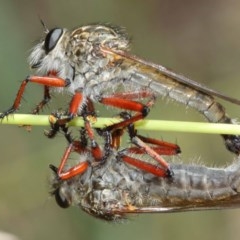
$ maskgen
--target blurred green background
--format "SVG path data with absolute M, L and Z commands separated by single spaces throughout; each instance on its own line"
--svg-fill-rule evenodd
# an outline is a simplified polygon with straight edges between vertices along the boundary
M 141 1 L 107 0 L 69 1 L 57 0 L 22 1 L 0 0 L 0 70 L 1 74 L 0 109 L 4 110 L 11 105 L 20 83 L 30 72 L 26 60 L 30 50 L 36 40 L 42 36 L 42 27 L 39 21 L 39 15 L 49 28 L 57 26 L 71 28 L 76 26 L 93 22 L 108 22 L 124 26 L 132 37 L 132 52 L 147 59 L 171 68 L 226 94 L 239 98 L 240 32 L 240 1 L 192 1 L 188 0 L 180 1 L 155 0 Z M 56 239 L 89 239 L 113 239 L 117 240 L 130 239 L 185 239 L 205 240 L 216 239 L 239 239 L 240 231 L 240 210 L 232 210 L 167 214 L 152 214 L 138 216 L 123 224 L 109 224 L 93 218 L 80 211 L 78 208 L 60 209 L 49 195 L 48 177 L 50 173 L 48 166 L 50 162 L 57 165 L 66 145 L 64 139 L 60 136 L 53 140 L 46 139 L 43 135 L 43 128 L 35 126 L 30 134 L 19 127 L 3 125 L 0 131 L 0 151 L 1 155 L 0 168 L 0 230 L 8 231 L 25 240 Z M 221 138 L 217 135 L 166 133 L 149 133 L 144 134 L 162 138 L 166 140 L 179 143 L 183 151 L 181 161 L 187 162 L 200 161 L 211 166 L 220 166 L 228 164 L 232 161 L 233 156 L 225 150 Z M 151 117 L 156 119 L 203 121 L 202 117 L 197 113 L 171 102 L 161 101 L 155 107 Z M 21 112 L 28 112 L 41 97 L 42 89 L 38 86 L 30 85 L 27 89 Z M 240 116 L 239 107 L 228 103 L 224 103 L 230 115 L 236 118 Z M 50 112 L 55 108 L 53 103 L 46 112 Z

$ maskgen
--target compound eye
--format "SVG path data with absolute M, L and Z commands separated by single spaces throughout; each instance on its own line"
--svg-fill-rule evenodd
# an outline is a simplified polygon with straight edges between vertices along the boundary
M 46 36 L 44 44 L 44 48 L 47 55 L 54 47 L 55 47 L 58 41 L 62 35 L 63 33 L 63 29 L 59 28 L 55 28 L 51 30 L 50 30 L 48 34 Z
M 55 198 L 55 199 L 58 205 L 62 208 L 66 208 L 70 207 L 70 204 L 68 200 L 62 196 L 59 189 L 58 189 L 54 192 Z

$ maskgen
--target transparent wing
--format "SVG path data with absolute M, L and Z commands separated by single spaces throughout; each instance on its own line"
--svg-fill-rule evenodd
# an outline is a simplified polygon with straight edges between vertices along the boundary
M 183 203 L 183 202 L 178 206 L 175 202 L 174 206 L 164 206 L 164 204 L 160 206 L 152 206 L 136 207 L 132 206 L 127 208 L 113 209 L 112 208 L 112 213 L 115 214 L 132 214 L 153 213 L 167 213 L 195 211 L 214 210 L 239 208 L 240 206 L 240 196 L 235 196 L 237 197 L 232 197 L 229 199 L 225 199 L 221 201 L 220 200 L 216 201 L 209 201 L 209 203 L 205 202 L 206 203 L 201 203 L 193 202 L 195 203 L 187 202 L 187 201 Z
M 114 59 L 118 61 L 122 61 L 124 65 L 131 66 L 136 69 L 136 74 L 143 74 L 149 76 L 152 81 L 157 81 L 162 83 L 171 84 L 174 88 L 174 83 L 179 83 L 183 85 L 187 86 L 193 89 L 204 93 L 208 95 L 216 96 L 227 101 L 240 105 L 240 100 L 225 95 L 221 93 L 209 88 L 182 75 L 174 72 L 162 66 L 142 59 L 134 55 L 132 55 L 126 52 L 114 50 L 106 47 L 101 47 L 101 51 L 105 54 L 111 55 Z M 141 81 L 140 79 L 139 77 L 139 81 Z

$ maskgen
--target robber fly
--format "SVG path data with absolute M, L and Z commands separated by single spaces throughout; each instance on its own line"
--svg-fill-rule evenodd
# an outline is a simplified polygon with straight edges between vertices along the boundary
M 226 123 L 233 124 L 235 121 L 228 117 L 222 105 L 215 101 L 213 95 L 234 103 L 240 104 L 240 100 L 235 99 L 228 97 L 201 85 L 179 74 L 173 72 L 160 65 L 155 64 L 144 60 L 129 53 L 129 38 L 122 28 L 113 26 L 106 24 L 93 24 L 76 28 L 70 31 L 64 28 L 55 28 L 51 30 L 45 29 L 46 35 L 33 49 L 30 55 L 29 60 L 30 67 L 35 71 L 35 75 L 27 77 L 22 83 L 12 106 L 6 111 L 1 114 L 0 119 L 14 112 L 19 108 L 26 85 L 30 82 L 40 84 L 44 86 L 44 94 L 43 99 L 36 107 L 33 111 L 36 115 L 51 98 L 50 88 L 59 92 L 64 91 L 70 93 L 72 97 L 65 122 L 61 119 L 61 123 L 64 124 L 76 116 L 81 116 L 82 110 L 86 104 L 91 104 L 94 102 L 99 102 L 105 105 L 136 112 L 131 118 L 109 127 L 108 130 L 124 127 L 131 123 L 143 118 L 148 114 L 149 108 L 157 95 L 170 98 L 189 107 L 193 108 L 200 112 L 208 121 L 218 123 Z M 232 135 L 222 135 L 225 141 L 226 147 L 232 152 L 238 154 L 240 149 L 240 136 Z M 143 99 L 149 99 L 148 103 L 152 101 L 151 104 L 144 104 Z
M 87 165 L 86 171 L 71 177 L 69 173 L 77 168 L 61 164 L 61 175 L 59 169 L 52 165 L 50 166 L 53 171 L 53 176 L 50 183 L 51 189 L 51 193 L 55 198 L 57 203 L 60 207 L 65 208 L 72 206 L 77 206 L 92 216 L 109 221 L 118 221 L 132 214 L 174 212 L 229 208 L 240 207 L 240 161 L 239 156 L 233 164 L 225 168 L 210 168 L 198 165 L 171 164 L 171 167 L 174 172 L 173 178 L 161 178 L 162 170 L 155 164 L 139 149 L 136 151 L 131 147 L 120 150 L 111 148 L 107 158 L 101 164 L 97 164 L 90 151 L 86 151 L 86 146 L 79 145 L 75 141 L 74 145 L 74 150 L 71 145 L 65 152 L 68 159 L 70 155 L 70 149 L 78 152 L 77 165 L 82 166 Z M 105 144 L 104 150 L 109 152 L 109 144 Z M 145 165 L 144 170 L 138 167 Z M 160 177 L 156 174 L 160 170 Z

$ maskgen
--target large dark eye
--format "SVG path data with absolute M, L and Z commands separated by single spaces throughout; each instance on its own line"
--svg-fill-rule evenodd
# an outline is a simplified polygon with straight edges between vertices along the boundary
M 70 202 L 63 196 L 62 195 L 60 191 L 60 188 L 53 185 L 53 187 L 56 189 L 50 193 L 55 196 L 55 199 L 58 205 L 62 208 L 68 208 L 70 206 Z M 57 176 L 58 168 L 55 166 L 51 164 L 49 166 L 52 171 L 53 171 L 57 178 Z M 59 184 L 57 181 L 55 184 Z
M 55 197 L 55 199 L 58 205 L 62 208 L 66 208 L 70 207 L 70 204 L 67 199 L 66 200 L 63 196 L 62 197 L 60 192 L 59 189 L 56 189 L 54 193 Z
M 55 28 L 51 30 L 47 35 L 45 39 L 44 46 L 44 48 L 47 55 L 56 45 L 58 41 L 62 35 L 63 31 L 63 29 L 59 28 Z

